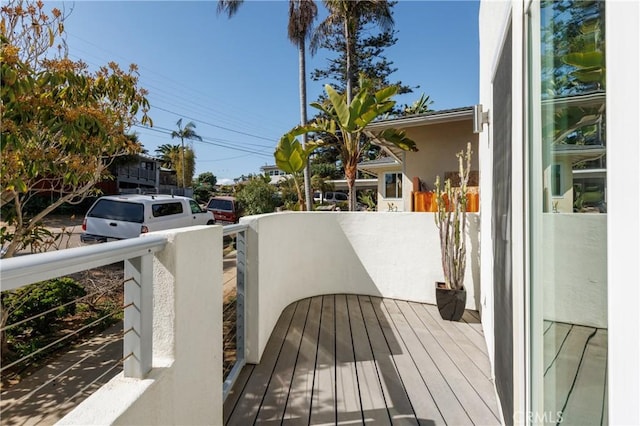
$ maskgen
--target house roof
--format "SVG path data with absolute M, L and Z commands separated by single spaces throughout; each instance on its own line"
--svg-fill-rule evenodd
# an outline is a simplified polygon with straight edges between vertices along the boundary
M 392 157 L 382 157 L 372 160 L 364 161 L 358 164 L 358 169 L 374 175 L 378 175 L 378 170 L 383 169 L 387 169 L 391 166 L 400 166 L 401 163 Z
M 588 145 L 566 144 L 555 144 L 552 149 L 554 157 L 559 158 L 568 158 L 573 165 L 584 161 L 588 161 L 598 159 L 606 154 L 606 147 L 602 145 Z
M 405 128 L 459 121 L 472 120 L 473 116 L 473 106 L 455 108 L 429 112 L 377 121 L 369 124 L 365 133 L 372 138 L 372 143 L 382 147 L 387 152 L 397 161 L 401 163 L 401 158 L 402 150 L 385 140 L 376 137 L 372 131 L 380 131 L 389 128 Z

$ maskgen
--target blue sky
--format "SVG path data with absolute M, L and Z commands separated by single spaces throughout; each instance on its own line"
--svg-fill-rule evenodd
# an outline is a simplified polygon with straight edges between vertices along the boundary
M 232 19 L 216 15 L 216 1 L 81 1 L 64 3 L 67 10 L 73 9 L 65 24 L 70 56 L 74 59 L 82 59 L 92 68 L 115 60 L 125 69 L 132 62 L 140 67 L 140 85 L 148 90 L 154 129 L 135 128 L 144 146 L 151 154 L 162 143 L 179 143 L 168 135 L 181 117 L 184 122 L 193 121 L 204 142 L 193 142 L 196 155 L 196 175 L 209 170 L 221 180 L 259 172 L 260 166 L 274 163 L 273 152 L 280 136 L 299 122 L 298 67 L 297 50 L 286 37 L 288 1 L 254 1 L 246 2 Z M 398 42 L 384 53 L 398 69 L 390 78 L 412 86 L 420 86 L 411 94 L 395 97 L 399 104 L 411 103 L 424 92 L 432 98 L 434 110 L 474 105 L 478 98 L 478 1 L 415 1 L 401 0 L 393 9 Z M 328 52 L 320 50 L 314 57 L 307 57 L 307 72 L 325 65 Z M 324 82 L 308 81 L 308 97 L 311 102 L 322 92 Z M 315 111 L 309 107 L 309 117 Z M 62 3 L 49 3 L 58 7 Z

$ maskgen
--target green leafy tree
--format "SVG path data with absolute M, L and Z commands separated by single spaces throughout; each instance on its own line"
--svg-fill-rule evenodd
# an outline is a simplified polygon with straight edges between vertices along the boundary
M 306 59 L 306 44 L 310 34 L 311 27 L 317 15 L 317 7 L 314 0 L 289 0 L 288 36 L 289 40 L 297 47 L 299 59 L 299 85 L 301 120 L 301 125 L 305 125 L 307 121 Z M 234 15 L 243 2 L 242 0 L 219 0 L 218 5 L 218 13 L 225 13 L 230 17 Z M 303 171 L 305 193 L 306 197 L 306 206 L 310 211 L 312 202 L 311 195 L 310 174 L 308 161 Z M 302 146 L 306 146 L 306 135 L 303 135 Z
M 194 188 L 194 197 L 197 201 L 202 202 L 207 202 L 214 192 L 214 188 L 217 182 L 216 176 L 209 172 L 202 173 L 196 178 Z
M 236 197 L 244 214 L 251 215 L 269 213 L 273 212 L 276 206 L 275 199 L 276 192 L 275 187 L 271 185 L 261 177 L 255 177 L 249 181 L 236 193 Z
M 191 185 L 191 183 L 195 169 L 195 154 L 191 146 L 185 148 L 184 140 L 197 140 L 202 141 L 202 137 L 195 132 L 196 125 L 192 122 L 187 123 L 183 128 L 182 125 L 182 119 L 179 119 L 176 124 L 179 129 L 172 131 L 171 135 L 172 139 L 178 137 L 181 141 L 181 146 L 180 167 L 175 170 L 181 175 L 181 186 L 184 188 Z
M 336 143 L 339 148 L 349 190 L 349 210 L 355 210 L 356 204 L 354 185 L 357 173 L 357 165 L 366 149 L 364 134 L 367 125 L 393 108 L 396 102 L 391 99 L 397 92 L 397 87 L 391 86 L 379 90 L 375 90 L 371 81 L 362 76 L 359 83 L 360 90 L 351 102 L 347 102 L 347 94 L 340 94 L 331 85 L 325 85 L 328 100 L 324 104 L 312 103 L 313 107 L 322 111 L 328 118 L 318 118 L 305 126 L 297 126 L 282 137 L 275 154 L 277 162 L 279 156 L 288 157 L 293 164 L 302 160 L 297 158 L 308 154 L 309 149 L 314 149 L 312 145 L 304 151 L 294 137 L 306 133 L 313 133 L 320 137 L 313 144 L 320 145 L 327 143 Z M 391 128 L 378 132 L 376 137 L 387 141 L 404 150 L 416 151 L 415 142 L 408 138 L 403 131 Z
M 358 40 L 363 35 L 364 23 L 375 25 L 383 31 L 382 37 L 390 38 L 395 43 L 391 30 L 394 24 L 390 3 L 386 0 L 322 0 L 329 14 L 319 25 L 313 35 L 311 45 L 313 53 L 324 42 L 329 46 L 335 46 L 343 52 L 344 67 L 340 58 L 331 64 L 328 75 L 339 76 L 344 71 L 344 78 L 339 78 L 340 83 L 344 80 L 347 104 L 351 104 L 358 81 L 358 75 L 364 72 L 362 60 L 359 60 L 358 51 L 363 52 L 363 46 L 358 44 Z M 382 53 L 378 51 L 365 51 L 370 61 L 375 57 L 372 53 Z M 366 75 L 371 80 L 375 79 L 374 75 Z M 341 40 L 335 38 L 341 32 Z M 385 85 L 386 81 L 380 81 L 379 85 Z M 385 42 L 390 44 L 390 39 Z M 386 65 L 391 65 L 385 61 Z
M 397 41 L 396 32 L 393 28 L 381 29 L 373 19 L 362 16 L 354 39 L 355 47 L 352 58 L 355 75 L 364 74 L 373 81 L 377 88 L 392 85 L 399 86 L 398 94 L 411 93 L 413 88 L 398 81 L 394 82 L 390 81 L 390 77 L 397 69 L 392 61 L 385 56 L 385 50 L 394 46 Z M 340 22 L 333 22 L 315 33 L 311 46 L 313 54 L 319 49 L 323 49 L 335 52 L 336 57 L 328 57 L 325 68 L 316 68 L 311 74 L 311 78 L 315 81 L 323 81 L 332 85 L 340 92 L 345 91 L 347 78 L 346 65 L 347 55 L 343 27 Z M 389 2 L 389 7 L 391 11 L 396 2 Z
M 79 203 L 92 194 L 95 184 L 109 175 L 109 167 L 116 158 L 140 152 L 140 144 L 133 141 L 127 133 L 135 123 L 152 124 L 147 114 L 149 107 L 145 90 L 138 88 L 138 73 L 135 64 L 124 72 L 114 61 L 94 72 L 89 72 L 86 64 L 48 54 L 64 30 L 60 12 L 55 9 L 51 12 L 53 19 L 44 11 L 42 3 L 17 1 L 8 3 L 0 11 L 1 114 L 0 165 L 0 203 L 4 220 L 9 222 L 15 230 L 11 234 L 3 233 L 3 244 L 7 243 L 5 257 L 12 257 L 24 242 L 41 224 L 42 219 L 61 205 Z M 59 198 L 31 217 L 25 216 L 25 210 L 40 194 L 49 194 L 53 191 L 59 194 Z

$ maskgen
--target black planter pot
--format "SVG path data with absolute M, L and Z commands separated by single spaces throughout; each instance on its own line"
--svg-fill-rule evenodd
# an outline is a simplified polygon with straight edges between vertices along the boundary
M 459 321 L 464 313 L 466 301 L 466 289 L 454 290 L 445 288 L 444 283 L 438 282 L 436 284 L 436 300 L 440 315 L 442 319 L 452 321 Z

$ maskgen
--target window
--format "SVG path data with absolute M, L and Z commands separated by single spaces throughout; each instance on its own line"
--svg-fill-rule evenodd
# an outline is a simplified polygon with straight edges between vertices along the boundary
M 561 164 L 554 164 L 551 169 L 552 177 L 551 175 L 552 196 L 557 197 L 562 196 L 561 183 Z
M 91 210 L 88 214 L 89 217 L 93 217 L 105 219 L 141 223 L 144 221 L 144 209 L 142 204 L 138 203 L 132 203 L 106 199 L 100 199 Z
M 529 236 L 531 241 L 529 278 L 530 352 L 528 361 L 530 378 L 529 401 L 534 416 L 546 416 L 543 421 L 561 424 L 583 424 L 585 412 L 599 424 L 608 424 L 607 397 L 608 294 L 607 271 L 607 218 L 605 214 L 582 214 L 587 213 L 606 213 L 606 139 L 605 32 L 604 19 L 607 2 L 563 1 L 546 0 L 532 4 L 529 21 L 528 87 L 530 103 L 528 107 L 529 135 Z
M 402 173 L 393 172 L 395 173 L 385 173 L 385 179 L 384 198 L 402 198 Z
M 169 203 L 156 204 L 152 205 L 152 215 L 155 217 L 159 217 L 172 215 L 179 214 L 183 212 L 183 207 L 181 202 L 173 202 Z
M 203 211 L 199 204 L 193 200 L 189 200 L 190 207 L 191 209 L 191 213 L 202 213 Z

